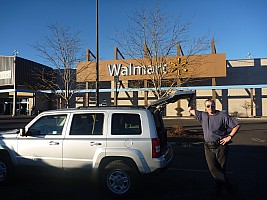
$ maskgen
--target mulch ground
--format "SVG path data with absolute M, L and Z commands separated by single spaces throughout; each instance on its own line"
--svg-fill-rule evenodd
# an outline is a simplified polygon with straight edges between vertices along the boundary
M 196 130 L 187 130 L 182 127 L 173 127 L 172 129 L 168 130 L 167 135 L 167 137 L 169 141 L 178 142 L 183 142 L 194 143 L 203 142 L 204 140 L 202 131 Z

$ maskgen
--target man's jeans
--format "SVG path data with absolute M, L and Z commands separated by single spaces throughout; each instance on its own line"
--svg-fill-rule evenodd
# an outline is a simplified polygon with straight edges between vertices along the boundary
M 226 163 L 228 155 L 228 150 L 229 148 L 227 144 L 225 145 L 211 145 L 211 143 L 206 143 L 204 144 L 205 154 L 206 160 L 210 171 L 216 183 L 216 190 L 220 190 L 224 187 L 227 191 L 231 193 L 233 190 L 233 186 L 228 180 L 225 174 L 226 168 Z

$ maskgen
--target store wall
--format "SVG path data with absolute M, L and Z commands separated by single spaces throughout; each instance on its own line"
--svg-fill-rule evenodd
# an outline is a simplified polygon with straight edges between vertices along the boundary
M 222 110 L 231 114 L 236 114 L 239 116 L 250 116 L 252 111 L 253 116 L 267 116 L 267 88 L 254 89 L 246 88 L 244 89 L 230 89 L 216 90 L 216 107 L 218 110 Z M 226 61 L 226 77 L 216 77 L 216 85 L 219 86 L 244 85 L 250 85 L 267 84 L 266 78 L 267 70 L 267 59 L 244 59 L 242 60 L 230 60 Z M 143 90 L 138 92 L 120 92 L 118 95 L 118 105 L 145 105 L 144 99 L 145 93 Z M 187 109 L 187 100 L 183 100 L 179 103 L 168 104 L 166 112 L 166 116 L 189 116 Z M 204 104 L 205 100 L 212 97 L 212 90 L 198 90 L 196 93 L 196 107 L 200 110 L 204 110 Z M 208 86 L 212 84 L 210 78 L 202 82 L 193 82 L 193 85 L 198 86 Z M 148 103 L 156 100 L 152 92 L 148 92 Z M 252 108 L 245 108 L 245 105 L 250 105 L 251 101 L 251 91 L 253 94 L 253 101 Z M 125 79 L 127 77 L 123 77 L 124 88 L 131 87 Z M 110 104 L 113 105 L 114 95 L 113 91 L 110 95 Z M 106 65 L 113 61 L 104 61 L 101 66 Z M 217 69 L 212 65 L 208 67 L 211 71 Z M 114 83 L 111 78 L 111 88 L 114 88 Z M 116 63 L 120 63 L 122 61 L 116 61 Z M 83 80 L 80 76 L 78 80 Z

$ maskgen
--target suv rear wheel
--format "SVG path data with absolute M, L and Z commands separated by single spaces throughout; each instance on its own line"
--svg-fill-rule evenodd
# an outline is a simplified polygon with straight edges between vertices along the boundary
M 116 197 L 124 197 L 128 195 L 133 191 L 136 184 L 136 180 L 138 176 L 137 171 L 136 171 L 134 166 L 130 166 L 125 163 L 121 160 L 117 160 L 111 162 L 104 167 L 104 169 L 103 173 L 101 177 L 101 181 L 104 191 Z

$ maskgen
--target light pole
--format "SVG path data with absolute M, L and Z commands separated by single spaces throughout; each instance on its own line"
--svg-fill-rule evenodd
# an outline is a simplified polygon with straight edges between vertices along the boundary
M 115 94 L 114 99 L 115 101 L 114 103 L 117 107 L 118 101 L 118 88 L 119 76 L 114 76 L 115 88 Z
M 13 98 L 13 103 L 12 116 L 16 116 L 16 107 L 17 99 L 16 84 L 16 57 L 19 52 L 16 50 L 14 50 L 14 54 L 13 69 L 13 91 L 14 89 Z
M 96 105 L 98 108 L 99 104 L 99 48 L 98 33 L 98 0 L 96 0 Z

